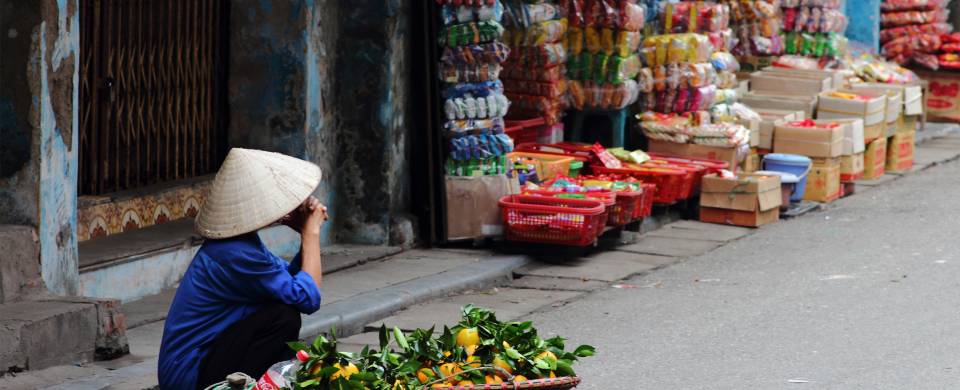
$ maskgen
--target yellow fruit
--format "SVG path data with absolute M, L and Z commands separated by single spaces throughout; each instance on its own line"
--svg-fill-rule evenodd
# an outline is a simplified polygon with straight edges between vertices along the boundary
M 557 360 L 557 356 L 553 353 L 550 351 L 545 351 L 537 356 L 536 358 L 539 359 L 546 359 L 544 358 L 549 357 L 551 358 L 555 361 Z
M 512 348 L 510 344 L 506 341 L 503 341 L 502 343 L 505 349 L 509 349 Z
M 511 373 L 512 375 L 513 370 L 511 366 L 504 360 L 498 356 L 496 357 L 495 357 L 492 363 L 494 366 L 499 367 L 506 371 L 507 373 Z
M 486 375 L 485 378 L 485 383 L 488 384 L 499 384 L 503 383 L 503 381 L 499 376 L 493 375 Z
M 444 351 L 443 353 L 444 357 L 449 357 L 451 354 L 451 352 L 449 351 Z
M 554 372 L 552 370 L 549 374 L 549 378 L 556 378 L 556 376 Z
M 456 340 L 457 345 L 464 348 L 477 345 L 480 343 L 480 339 L 479 334 L 476 328 L 464 328 L 457 333 Z
M 322 369 L 322 364 L 319 362 L 312 367 L 310 371 L 310 375 L 317 375 Z
M 422 368 L 417 371 L 417 376 L 418 380 L 422 383 L 426 383 L 434 379 L 436 375 L 430 368 Z
M 478 359 L 474 356 L 468 356 L 465 360 L 466 365 L 465 363 L 463 366 L 473 368 L 479 368 L 481 364 L 480 363 Z
M 470 346 L 465 347 L 467 355 L 472 357 L 476 351 L 478 347 L 478 345 L 470 345 Z
M 443 378 L 444 379 L 456 376 L 463 371 L 454 363 L 445 363 L 439 367 L 440 372 Z
M 521 375 L 518 375 L 514 377 L 514 382 L 525 382 L 529 380 L 525 377 L 526 376 Z
M 332 374 L 330 378 L 332 380 L 336 379 L 342 376 L 343 378 L 348 379 L 354 374 L 359 373 L 358 369 L 353 363 L 349 363 L 346 367 L 342 367 L 339 363 L 335 363 L 334 367 L 338 368 L 338 371 Z
M 443 383 L 432 384 L 431 388 L 440 388 L 454 386 L 452 385 L 454 384 L 445 382 Z
M 457 383 L 457 386 L 472 386 L 474 383 L 472 381 L 468 380 L 462 380 Z

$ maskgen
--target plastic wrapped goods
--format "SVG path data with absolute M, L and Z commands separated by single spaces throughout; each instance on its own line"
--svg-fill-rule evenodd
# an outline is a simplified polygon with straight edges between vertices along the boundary
M 569 94 L 570 106 L 578 110 L 589 109 L 606 109 L 611 110 L 624 108 L 635 102 L 639 94 L 639 88 L 636 81 L 632 80 L 627 80 L 620 85 L 602 84 L 598 84 L 588 81 L 569 81 Z
M 443 4 L 441 8 L 441 15 L 444 24 L 449 26 L 460 23 L 465 23 L 491 20 L 499 22 L 502 18 L 504 10 L 503 6 L 499 0 L 488 2 L 482 2 L 479 4 L 457 4 L 451 3 Z
M 559 19 L 563 18 L 563 10 L 561 6 L 557 4 L 547 3 L 531 3 L 511 2 L 506 13 L 510 25 L 522 28 L 526 28 L 538 23 Z
M 881 12 L 907 11 L 925 11 L 945 8 L 949 0 L 885 0 L 881 2 Z
M 441 46 L 450 47 L 454 47 L 478 44 L 495 41 L 500 39 L 504 32 L 504 28 L 497 22 L 493 20 L 486 20 L 488 21 L 473 22 L 446 27 L 440 36 L 439 41 Z
M 936 9 L 928 11 L 912 11 L 881 13 L 881 25 L 884 27 L 890 27 L 917 24 L 940 23 L 946 22 L 949 16 L 949 11 L 944 9 Z
M 952 31 L 952 26 L 947 23 L 929 23 L 931 24 L 911 25 L 881 29 L 880 32 L 880 41 L 884 43 L 898 38 L 923 34 L 927 34 L 940 35 L 947 34 Z
M 658 16 L 664 32 L 673 33 L 696 32 L 700 33 L 721 31 L 729 27 L 729 8 L 721 4 L 702 2 L 682 1 L 675 3 L 662 2 L 659 6 Z
M 445 48 L 440 61 L 445 64 L 451 64 L 455 65 L 466 64 L 489 63 L 501 63 L 505 61 L 510 54 L 510 50 L 508 46 L 500 42 L 492 42 L 481 44 L 450 48 Z
M 500 76 L 502 69 L 501 65 L 497 63 L 459 64 L 449 64 L 441 63 L 439 71 L 440 78 L 443 82 L 450 83 L 476 83 L 497 80 Z

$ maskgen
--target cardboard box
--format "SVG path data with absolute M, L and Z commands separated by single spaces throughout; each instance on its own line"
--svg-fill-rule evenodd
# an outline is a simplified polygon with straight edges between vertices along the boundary
M 760 170 L 760 157 L 756 148 L 752 148 L 742 164 L 742 173 L 752 173 Z
M 883 123 L 879 123 L 877 124 L 868 126 L 864 126 L 864 139 L 865 145 L 876 139 L 881 138 L 885 138 L 886 128 L 887 130 L 887 124 Z
M 845 76 L 843 72 L 835 70 L 818 70 L 796 69 L 773 67 L 767 67 L 762 69 L 763 72 L 769 73 L 775 75 L 803 75 L 827 78 L 830 80 L 829 90 L 844 89 L 844 84 Z
M 471 239 L 502 234 L 502 217 L 498 202 L 504 196 L 519 193 L 520 187 L 517 178 L 509 178 L 505 175 L 461 177 L 448 176 L 446 180 L 447 226 L 447 240 L 458 240 Z
M 832 80 L 830 77 L 820 76 L 814 74 L 790 72 L 790 73 L 761 71 L 752 73 L 750 79 L 750 86 L 752 91 L 785 95 L 792 95 L 815 96 L 823 92 L 831 90 L 832 84 Z
M 885 172 L 887 153 L 887 138 L 881 137 L 869 143 L 864 154 L 864 174 L 863 179 L 868 180 L 872 180 L 877 179 L 883 176 Z
M 842 155 L 851 155 L 864 152 L 865 148 L 864 128 L 862 119 L 854 118 L 846 118 L 844 119 L 814 120 L 815 123 L 837 123 L 843 126 L 843 148 Z
M 858 92 L 865 92 L 873 94 L 887 94 L 887 100 L 885 114 L 885 122 L 892 123 L 898 120 L 903 111 L 903 107 L 904 91 L 902 86 L 889 84 L 861 83 L 853 86 L 851 90 Z
M 924 109 L 926 113 L 926 121 L 937 121 L 960 122 L 960 73 L 956 72 L 938 71 L 932 71 L 920 69 L 913 70 L 918 76 L 929 84 L 927 95 L 925 97 Z
M 762 117 L 759 126 L 758 141 L 756 147 L 762 149 L 769 150 L 773 150 L 773 142 L 774 130 L 777 125 L 782 124 L 786 122 L 805 119 L 805 114 L 801 111 L 795 111 L 768 109 L 754 109 Z
M 862 96 L 870 97 L 868 100 L 854 100 L 834 97 L 827 93 L 821 94 L 817 111 L 817 119 L 860 118 L 864 119 L 864 125 L 867 126 L 885 122 L 887 94 L 874 94 L 862 91 L 844 91 L 840 92 L 855 93 Z
M 847 155 L 841 156 L 840 178 L 841 182 L 852 182 L 863 178 L 864 172 L 864 153 L 862 152 L 852 155 Z
M 773 222 L 779 219 L 779 210 L 782 200 L 779 176 L 762 176 L 744 175 L 735 179 L 723 179 L 716 175 L 708 175 L 703 178 L 701 183 L 700 220 L 705 222 L 752 227 L 757 227 L 767 223 Z
M 813 164 L 807 178 L 803 199 L 806 200 L 828 203 L 839 198 L 841 194 L 840 177 L 840 158 L 829 158 L 827 159 L 814 159 Z
M 682 144 L 659 140 L 649 140 L 648 148 L 650 152 L 669 154 L 679 156 L 713 159 L 728 162 L 733 170 L 737 169 L 741 162 L 746 157 L 749 152 L 749 145 L 743 145 L 737 148 L 729 148 L 691 144 Z
M 917 131 L 917 128 L 920 121 L 920 115 L 904 115 L 900 124 L 898 128 L 898 132 L 904 132 Z
M 844 126 L 839 126 L 831 128 L 819 127 L 812 128 L 791 126 L 790 124 L 784 124 L 776 127 L 774 137 L 774 153 L 798 154 L 814 158 L 835 158 L 842 156 L 843 146 L 843 138 Z
M 886 161 L 886 170 L 889 172 L 904 172 L 908 171 L 913 167 L 915 152 L 915 132 L 907 132 L 903 133 L 897 133 L 888 140 L 887 156 Z
M 794 96 L 778 94 L 750 92 L 740 98 L 742 103 L 749 106 L 754 109 L 767 109 L 797 111 L 802 111 L 808 117 L 812 117 L 817 104 L 818 96 Z
M 760 124 L 761 120 L 757 119 L 750 120 L 738 119 L 737 123 L 745 127 L 749 132 L 750 137 L 749 140 L 749 147 L 758 147 L 760 140 Z
M 922 97 L 923 95 L 921 86 L 912 85 L 904 86 L 905 90 L 904 99 L 904 115 L 918 116 L 923 114 L 923 101 Z

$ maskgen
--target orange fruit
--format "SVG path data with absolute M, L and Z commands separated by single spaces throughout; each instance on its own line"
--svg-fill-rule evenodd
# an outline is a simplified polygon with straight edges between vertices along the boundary
M 499 376 L 493 375 L 486 375 L 485 378 L 485 383 L 488 384 L 499 384 L 503 383 L 503 381 Z
M 478 347 L 478 345 L 470 345 L 465 348 L 466 352 L 467 355 L 472 357 L 476 351 Z
M 316 376 L 322 369 L 322 364 L 319 362 L 317 362 L 310 370 L 310 375 Z
M 550 351 L 544 351 L 544 352 L 540 354 L 535 358 L 540 359 L 546 359 L 544 358 L 549 357 L 551 358 L 555 361 L 557 360 L 557 356 L 553 353 Z
M 444 379 L 456 376 L 463 371 L 454 363 L 446 363 L 439 366 L 440 373 Z
M 339 369 L 339 370 L 331 375 L 330 379 L 333 380 L 338 378 L 342 376 L 346 379 L 348 379 L 354 374 L 359 373 L 358 369 L 353 363 L 349 363 L 346 367 L 341 366 L 338 362 L 333 366 Z
M 478 368 L 481 366 L 480 361 L 475 357 L 477 356 L 468 356 L 465 360 L 465 364 L 462 366 L 467 367 L 474 368 Z
M 454 386 L 452 385 L 454 384 L 445 382 L 443 383 L 432 384 L 431 388 L 438 388 Z
M 502 359 L 502 358 L 498 356 L 496 357 L 495 357 L 492 363 L 494 366 L 499 367 L 506 371 L 507 372 L 512 374 L 513 370 L 513 369 L 508 362 Z
M 476 328 L 464 328 L 459 331 L 456 336 L 456 342 L 458 346 L 466 348 L 470 346 L 475 346 L 480 343 L 480 339 L 479 334 Z
M 514 378 L 514 382 L 525 382 L 529 380 L 524 376 L 522 375 L 516 375 Z
M 474 384 L 472 381 L 468 380 L 462 380 L 457 383 L 457 386 L 470 386 Z
M 554 372 L 552 370 L 549 374 L 549 378 L 556 378 L 556 376 Z
M 417 371 L 417 376 L 418 380 L 422 383 L 426 383 L 434 379 L 436 375 L 434 371 L 429 368 L 422 368 Z

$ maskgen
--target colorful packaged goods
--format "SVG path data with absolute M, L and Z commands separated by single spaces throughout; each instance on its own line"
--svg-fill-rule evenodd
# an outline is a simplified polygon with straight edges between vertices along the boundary
M 886 58 L 900 65 L 916 64 L 929 69 L 936 70 L 940 68 L 941 58 L 950 65 L 950 57 L 943 57 L 943 53 L 951 53 L 960 47 L 951 43 L 949 34 L 953 28 L 947 22 L 950 12 L 946 8 L 949 0 L 900 0 L 883 2 L 881 6 L 881 25 L 880 38 L 882 45 L 881 53 Z
M 506 155 L 513 151 L 513 142 L 505 133 L 503 117 L 508 113 L 511 104 L 506 95 L 503 83 L 498 79 L 502 70 L 501 63 L 506 60 L 510 52 L 509 48 L 500 41 L 504 30 L 500 23 L 504 10 L 499 0 L 459 1 L 439 1 L 444 26 L 438 38 L 438 44 L 444 48 L 438 66 L 440 79 L 446 83 L 442 95 L 443 114 L 447 121 L 443 126 L 449 140 L 446 173 L 450 176 L 468 176 L 501 175 L 507 173 Z
M 729 7 L 730 23 L 736 45 L 728 50 L 742 59 L 749 56 L 765 56 L 780 55 L 783 47 L 780 36 L 782 23 L 781 11 L 777 1 L 773 0 L 724 0 L 719 3 Z
M 728 29 L 730 20 L 730 8 L 722 4 L 702 2 L 683 1 L 674 3 L 660 3 L 658 17 L 664 33 L 679 33 L 690 32 L 701 33 L 718 32 Z
M 514 50 L 505 65 L 506 70 L 503 74 L 507 95 L 515 104 L 509 116 L 512 119 L 543 118 L 548 126 L 559 123 L 565 106 L 565 98 L 568 86 L 564 79 L 564 64 L 567 58 L 565 43 L 568 27 L 568 21 L 564 16 L 564 8 L 555 2 L 542 2 L 534 3 L 513 1 L 507 4 L 505 23 L 507 30 L 504 38 Z

